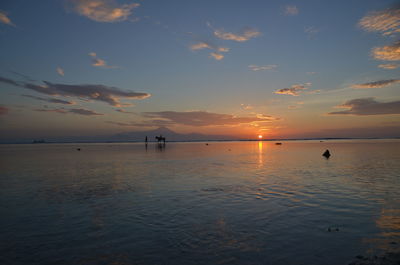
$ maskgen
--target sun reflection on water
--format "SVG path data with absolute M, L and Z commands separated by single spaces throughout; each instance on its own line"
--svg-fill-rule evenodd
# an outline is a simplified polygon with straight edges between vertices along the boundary
M 263 141 L 259 141 L 258 144 L 258 164 L 260 168 L 263 164 Z

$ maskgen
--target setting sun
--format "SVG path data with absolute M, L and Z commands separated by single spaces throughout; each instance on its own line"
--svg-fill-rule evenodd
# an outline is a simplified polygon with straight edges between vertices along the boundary
M 258 138 L 261 139 L 264 137 L 262 135 L 258 135 Z

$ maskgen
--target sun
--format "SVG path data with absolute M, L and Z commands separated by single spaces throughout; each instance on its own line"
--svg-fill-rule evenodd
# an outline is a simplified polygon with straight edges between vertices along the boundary
M 262 139 L 264 137 L 262 135 L 258 135 L 258 139 Z

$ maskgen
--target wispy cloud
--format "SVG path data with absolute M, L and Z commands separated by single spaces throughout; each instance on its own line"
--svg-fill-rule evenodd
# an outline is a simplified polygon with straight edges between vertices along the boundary
M 276 94 L 290 95 L 294 96 L 298 96 L 306 90 L 310 88 L 311 87 L 311 83 L 305 83 L 303 84 L 295 84 L 288 88 L 279 89 L 274 92 Z
M 92 20 L 99 22 L 116 22 L 128 20 L 128 18 L 132 15 L 133 9 L 138 7 L 141 5 L 138 3 L 123 4 L 119 4 L 114 0 L 68 0 L 69 3 L 73 11 Z
M 106 64 L 108 63 L 104 60 L 99 58 L 95 52 L 91 52 L 88 54 L 91 58 L 92 56 L 92 66 L 98 67 L 111 69 L 115 68 L 119 68 L 117 66 L 113 66 Z
M 105 115 L 94 111 L 86 109 L 81 108 L 77 109 L 63 109 L 65 108 L 55 109 L 43 108 L 41 109 L 34 109 L 34 111 L 43 112 L 52 112 L 62 114 L 66 114 L 70 113 L 75 114 L 87 116 L 92 116 Z
M 225 32 L 224 30 L 220 29 L 214 30 L 214 34 L 217 38 L 225 40 L 231 40 L 239 42 L 244 42 L 257 37 L 261 35 L 261 31 L 260 33 L 258 30 L 250 28 L 247 28 L 242 31 L 243 32 L 237 33 Z
M 383 69 L 387 69 L 391 70 L 399 68 L 400 65 L 398 64 L 379 64 L 378 67 Z
M 313 26 L 308 26 L 310 27 L 305 27 L 304 30 L 305 33 L 308 34 L 309 37 L 312 38 L 321 31 L 317 28 Z
M 116 109 L 114 110 L 121 113 L 130 114 L 137 114 L 135 112 L 127 111 L 123 109 Z
M 190 111 L 186 112 L 166 111 L 159 112 L 147 112 L 143 113 L 144 117 L 164 120 L 173 124 L 177 124 L 189 126 L 207 126 L 230 125 L 236 125 L 256 122 L 277 120 L 271 116 L 263 115 L 257 115 L 249 117 L 240 117 L 228 114 L 224 114 L 214 113 L 203 111 Z
M 98 113 L 94 111 L 80 108 L 78 109 L 69 109 L 69 111 L 67 112 L 81 115 L 91 116 L 94 115 L 103 115 L 105 114 Z
M 65 74 L 64 69 L 60 68 L 62 67 L 57 67 L 56 69 L 57 73 L 61 76 L 64 76 Z
M 209 56 L 215 59 L 215 60 L 219 60 L 218 61 L 223 59 L 224 57 L 225 56 L 219 53 L 213 52 L 212 52 L 208 54 L 211 55 Z
M 32 82 L 33 82 L 37 81 L 28 76 L 15 71 L 9 71 L 12 73 L 15 75 L 16 75 L 22 78 L 27 81 Z
M 13 84 L 13 85 L 36 91 L 36 92 L 48 95 L 57 96 L 76 97 L 80 99 L 94 100 L 104 102 L 116 107 L 127 106 L 127 105 L 120 102 L 120 98 L 131 99 L 144 99 L 152 96 L 148 93 L 137 92 L 131 91 L 124 91 L 119 88 L 96 84 L 71 85 L 67 84 L 61 84 L 53 83 L 46 81 L 39 85 L 34 83 L 19 83 L 12 80 L 0 77 L 0 82 L 3 82 Z
M 157 119 L 152 119 L 154 120 L 150 120 L 139 122 L 124 122 L 106 121 L 106 123 L 107 123 L 123 127 L 163 127 L 175 125 L 175 123 L 171 122 L 172 121 Z
M 8 16 L 9 15 L 5 12 L 0 10 L 0 23 L 6 24 L 7 25 L 14 26 L 16 25 L 12 22 Z
M 354 99 L 346 102 L 341 105 L 335 107 L 340 108 L 347 108 L 347 110 L 327 113 L 330 115 L 381 115 L 400 114 L 400 101 L 395 101 L 383 103 L 377 101 L 372 97 L 368 98 Z
M 371 12 L 362 18 L 359 22 L 360 27 L 367 31 L 374 32 L 380 32 L 384 35 L 392 35 L 400 32 L 400 8 L 392 8 L 381 11 L 377 11 Z
M 69 105 L 75 105 L 76 103 L 72 101 L 68 101 L 54 98 L 44 98 L 31 95 L 24 95 L 26 94 L 22 95 L 21 96 L 38 100 L 50 103 L 60 104 Z
M 394 61 L 399 61 L 400 59 L 400 41 L 398 41 L 393 44 L 394 45 L 389 45 L 380 47 L 376 47 L 372 49 L 372 55 L 375 59 L 379 60 Z
M 220 47 L 209 43 L 204 41 L 200 41 L 190 46 L 190 48 L 193 52 L 194 51 L 205 49 L 210 49 L 215 51 L 210 53 L 209 52 L 210 57 L 211 57 L 217 60 L 222 60 L 224 57 L 224 55 L 220 53 L 225 52 L 229 52 L 229 48 L 225 47 Z
M 211 46 L 211 45 L 206 42 L 202 41 L 196 43 L 191 45 L 190 48 L 191 50 L 196 51 L 194 50 L 209 49 L 213 49 L 215 48 Z
M 230 49 L 226 47 L 221 47 L 214 45 L 208 43 L 204 41 L 200 41 L 196 43 L 191 45 L 190 48 L 193 51 L 205 49 L 209 49 L 214 50 L 220 52 L 229 52 Z
M 0 115 L 4 115 L 8 113 L 9 109 L 7 107 L 1 106 L 0 107 Z
M 377 88 L 381 88 L 392 85 L 392 84 L 399 83 L 400 81 L 400 79 L 391 79 L 389 80 L 382 80 L 371 82 L 359 84 L 352 85 L 351 87 L 356 89 L 360 89 Z
M 289 5 L 285 6 L 285 15 L 292 16 L 297 15 L 299 12 L 299 8 L 298 10 L 297 6 L 293 5 Z
M 300 102 L 295 102 L 295 105 L 290 105 L 289 104 L 288 109 L 295 109 L 302 108 L 302 107 L 304 104 L 304 102 L 298 101 Z
M 17 82 L 11 79 L 5 78 L 4 78 L 0 76 L 0 82 L 13 85 L 15 86 L 19 86 L 21 85 Z
M 114 87 L 110 87 L 102 85 L 78 85 L 58 84 L 44 81 L 44 85 L 29 84 L 25 84 L 24 87 L 35 91 L 41 93 L 51 95 L 70 96 L 105 102 L 113 106 L 119 107 L 121 104 L 118 98 L 138 99 L 142 99 L 146 98 L 151 95 L 147 93 L 133 92 L 123 91 L 119 89 Z
M 242 104 L 244 103 L 240 104 L 241 108 L 244 110 L 250 110 L 254 109 L 254 107 L 248 104 Z
M 269 70 L 273 70 L 277 68 L 279 66 L 277 65 L 265 65 L 261 66 L 253 65 L 249 65 L 248 68 L 253 71 L 258 71 Z

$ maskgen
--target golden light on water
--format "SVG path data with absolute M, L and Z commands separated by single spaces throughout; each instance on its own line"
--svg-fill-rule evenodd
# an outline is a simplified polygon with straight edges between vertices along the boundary
M 260 141 L 258 143 L 258 165 L 260 168 L 263 164 L 263 143 L 264 142 Z

